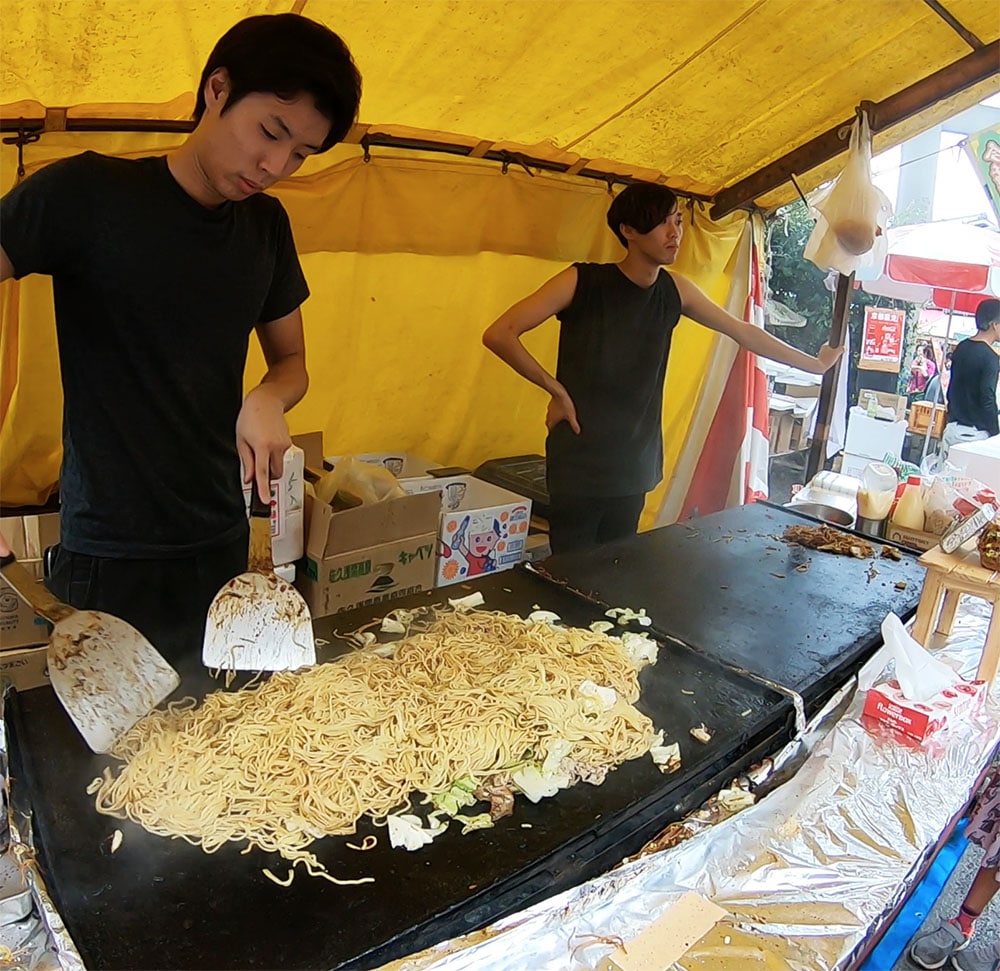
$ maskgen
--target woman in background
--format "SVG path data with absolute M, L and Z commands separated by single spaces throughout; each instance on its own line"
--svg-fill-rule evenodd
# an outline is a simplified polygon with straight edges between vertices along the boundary
M 929 342 L 925 344 L 918 344 L 911 367 L 909 382 L 907 388 L 907 394 L 911 403 L 924 400 L 928 381 L 938 372 L 933 347 Z

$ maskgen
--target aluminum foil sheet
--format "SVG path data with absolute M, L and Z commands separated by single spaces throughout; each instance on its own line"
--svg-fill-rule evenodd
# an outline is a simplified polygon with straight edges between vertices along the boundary
M 0 775 L 4 784 L 0 799 L 0 906 L 0 968 L 11 968 L 26 971 L 84 971 L 84 965 L 75 946 L 51 900 L 35 859 L 30 818 L 8 803 L 8 768 L 6 746 L 6 730 L 0 732 Z M 3 724 L 5 693 L 0 689 L 0 724 Z
M 931 738 L 925 747 L 869 735 L 858 720 L 864 700 L 847 685 L 792 743 L 743 781 L 755 784 L 759 802 L 716 824 L 713 811 L 702 811 L 674 830 L 691 837 L 667 850 L 649 852 L 596 879 L 479 931 L 386 966 L 386 971 L 593 971 L 619 942 L 635 938 L 689 889 L 714 901 L 729 914 L 674 966 L 680 971 L 823 970 L 848 967 L 867 937 L 908 893 L 921 866 L 950 822 L 962 811 L 1000 742 L 1000 688 L 978 716 Z M 31 912 L 0 926 L 0 945 L 11 935 L 19 942 L 11 968 L 83 971 L 83 963 L 47 893 L 33 855 L 30 817 L 7 811 L 10 858 L 17 863 L 31 894 Z M 990 615 L 985 603 L 963 598 L 954 632 L 937 654 L 967 678 L 975 676 Z M 9 904 L 11 915 L 25 910 L 24 897 Z M 7 779 L 5 752 L 0 738 L 0 768 Z
M 771 790 L 751 807 L 710 827 L 691 820 L 696 835 L 669 849 L 629 861 L 613 871 L 476 933 L 441 945 L 385 967 L 385 971 L 572 971 L 597 968 L 618 942 L 635 938 L 687 891 L 694 891 L 717 903 L 728 914 L 673 966 L 680 971 L 776 969 L 823 971 L 850 967 L 872 934 L 908 894 L 941 835 L 965 807 L 1000 744 L 1000 689 L 996 688 L 983 711 L 930 737 L 923 746 L 870 735 L 859 721 L 864 699 L 861 692 L 844 691 L 769 765 L 776 787 L 764 782 L 759 791 Z M 967 678 L 974 678 L 991 613 L 985 603 L 964 597 L 953 633 L 945 644 L 938 636 L 939 656 Z

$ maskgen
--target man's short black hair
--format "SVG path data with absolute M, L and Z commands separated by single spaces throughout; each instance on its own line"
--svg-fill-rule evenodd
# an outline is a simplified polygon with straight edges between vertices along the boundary
M 346 44 L 336 33 L 308 18 L 290 13 L 249 17 L 237 23 L 219 39 L 208 58 L 200 80 L 194 114 L 195 121 L 200 121 L 206 107 L 204 92 L 207 80 L 214 71 L 224 67 L 229 74 L 230 88 L 223 114 L 250 93 L 267 93 L 289 99 L 304 93 L 312 94 L 318 111 L 331 121 L 331 129 L 320 149 L 325 151 L 344 138 L 356 119 L 361 95 L 361 78 Z
M 985 331 L 998 322 L 1000 322 L 1000 300 L 991 298 L 982 301 L 976 308 L 975 317 L 977 330 L 981 332 Z
M 619 229 L 622 224 L 629 226 L 641 234 L 648 233 L 662 222 L 676 210 L 678 203 L 677 197 L 673 191 L 664 185 L 645 183 L 637 183 L 628 186 L 614 199 L 608 211 L 607 220 L 609 227 L 626 249 L 629 244 Z

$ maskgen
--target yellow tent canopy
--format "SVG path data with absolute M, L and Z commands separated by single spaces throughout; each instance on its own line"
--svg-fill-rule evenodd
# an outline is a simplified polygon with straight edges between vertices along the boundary
M 665 182 L 692 197 L 684 249 L 678 266 L 716 299 L 740 306 L 747 217 L 741 205 L 771 206 L 793 197 L 790 172 L 808 189 L 837 171 L 842 126 L 868 101 L 879 147 L 894 144 L 997 91 L 998 20 L 994 0 L 809 0 L 61 0 L 6 0 L 0 66 L 4 100 L 0 121 L 8 138 L 40 132 L 39 140 L 2 146 L 0 188 L 53 160 L 87 149 L 122 155 L 162 152 L 183 140 L 201 68 L 216 39 L 237 20 L 250 14 L 294 11 L 324 22 L 345 38 L 365 79 L 360 119 L 345 144 L 314 160 L 278 191 L 289 212 L 313 295 L 304 307 L 312 386 L 289 419 L 294 432 L 322 427 L 330 451 L 409 449 L 448 464 L 474 465 L 490 456 L 541 450 L 543 396 L 481 351 L 478 334 L 501 311 L 573 259 L 614 259 L 622 252 L 603 223 L 611 180 L 638 178 Z M 43 502 L 58 477 L 60 400 L 49 281 L 29 278 L 3 287 L 3 329 L 0 335 L 0 498 L 6 504 Z M 696 416 L 719 397 L 708 376 L 720 342 L 702 329 L 687 325 L 677 336 L 668 373 L 667 479 L 699 432 Z M 530 334 L 531 346 L 547 364 L 554 363 L 556 328 Z M 246 380 L 256 382 L 264 364 L 252 355 Z

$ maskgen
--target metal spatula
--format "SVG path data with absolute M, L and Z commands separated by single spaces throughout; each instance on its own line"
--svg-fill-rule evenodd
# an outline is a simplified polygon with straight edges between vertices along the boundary
M 274 574 L 271 547 L 270 507 L 258 498 L 256 485 L 251 493 L 249 570 L 224 585 L 214 599 L 208 612 L 202 658 L 207 668 L 248 671 L 269 671 L 290 670 L 316 664 L 316 657 L 311 615 L 304 600 L 296 589 Z
M 30 575 L 11 554 L 0 558 L 0 573 L 15 591 L 40 616 L 55 625 L 47 647 L 47 667 L 51 683 L 61 703 L 91 749 L 96 753 L 108 752 L 116 740 L 176 689 L 180 681 L 177 673 L 138 630 L 119 618 L 104 612 L 76 609 L 60 601 Z

